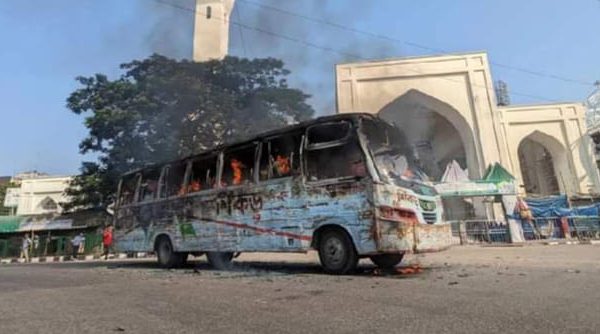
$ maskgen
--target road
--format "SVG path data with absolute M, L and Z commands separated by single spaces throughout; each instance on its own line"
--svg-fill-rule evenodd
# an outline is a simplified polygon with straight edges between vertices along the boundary
M 360 272 L 351 276 L 328 276 L 321 272 L 315 255 L 243 254 L 236 260 L 238 269 L 230 273 L 211 270 L 202 257 L 179 270 L 161 270 L 149 260 L 35 264 L 17 264 L 0 266 L 0 333 L 285 333 L 359 333 L 522 333 L 547 333 L 552 332 L 587 333 L 600 331 L 600 245 L 565 245 L 561 246 L 531 246 L 506 248 L 456 247 L 447 252 L 406 257 L 405 264 L 420 264 L 424 271 L 416 274 L 374 274 L 374 267 L 367 261 L 361 262 Z

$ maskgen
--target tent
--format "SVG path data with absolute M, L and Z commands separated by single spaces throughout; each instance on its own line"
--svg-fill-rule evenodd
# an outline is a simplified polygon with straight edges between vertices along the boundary
M 468 182 L 469 180 L 467 171 L 462 169 L 456 160 L 452 160 L 446 167 L 445 171 L 441 179 L 441 182 L 446 183 L 464 182 Z

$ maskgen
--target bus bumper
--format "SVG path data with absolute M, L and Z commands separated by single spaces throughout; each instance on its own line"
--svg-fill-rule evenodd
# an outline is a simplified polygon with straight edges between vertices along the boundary
M 451 225 L 445 223 L 437 224 L 422 224 L 405 221 L 400 222 L 383 220 L 379 220 L 376 224 L 376 228 L 374 232 L 374 237 L 377 247 L 377 252 L 382 253 L 415 253 L 436 252 L 444 250 L 450 247 L 452 243 Z

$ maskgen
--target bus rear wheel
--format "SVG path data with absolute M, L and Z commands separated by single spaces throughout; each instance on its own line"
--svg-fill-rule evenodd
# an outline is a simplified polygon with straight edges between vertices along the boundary
M 164 268 L 169 268 L 180 267 L 186 262 L 188 253 L 179 253 L 174 251 L 172 244 L 168 237 L 162 237 L 157 240 L 156 248 L 155 251 L 156 251 L 159 265 Z
M 402 261 L 404 254 L 378 254 L 380 255 L 376 255 L 370 256 L 370 260 L 376 265 L 380 268 L 385 269 L 392 269 Z
M 207 252 L 206 254 L 208 262 L 216 269 L 221 270 L 227 270 L 231 269 L 233 265 L 232 260 L 234 256 L 234 252 Z
M 320 262 L 325 272 L 330 274 L 341 275 L 347 274 L 353 272 L 356 268 L 358 261 L 358 256 L 351 240 L 345 232 L 337 230 L 330 230 L 324 232 L 322 236 L 319 239 L 319 247 L 318 249 Z

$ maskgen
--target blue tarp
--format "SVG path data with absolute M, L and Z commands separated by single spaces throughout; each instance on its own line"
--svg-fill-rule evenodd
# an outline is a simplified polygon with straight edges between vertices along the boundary
M 566 196 L 550 196 L 552 197 L 538 198 L 526 198 L 525 200 L 532 212 L 532 215 L 536 218 L 559 217 L 586 216 L 600 216 L 600 203 L 587 206 L 582 206 L 569 208 L 568 201 Z

